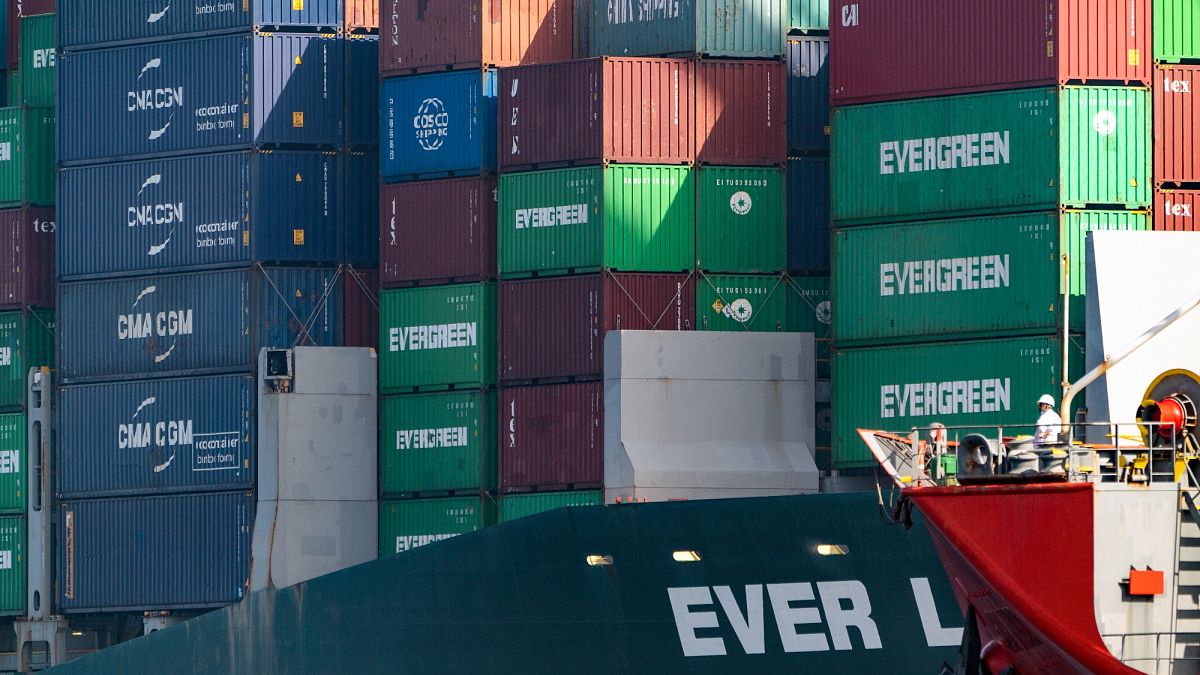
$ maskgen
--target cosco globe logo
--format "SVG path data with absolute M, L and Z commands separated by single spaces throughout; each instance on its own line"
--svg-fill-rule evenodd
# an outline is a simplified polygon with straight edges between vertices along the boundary
M 435 151 L 440 149 L 448 136 L 449 126 L 449 116 L 441 99 L 435 98 L 426 98 L 419 107 L 413 121 L 415 132 L 415 137 L 422 148 L 427 151 Z

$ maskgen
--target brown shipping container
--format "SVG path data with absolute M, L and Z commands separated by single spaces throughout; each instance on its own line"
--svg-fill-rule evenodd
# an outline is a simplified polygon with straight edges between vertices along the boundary
M 380 38 L 380 68 L 384 75 L 401 74 L 424 71 L 490 66 L 502 67 L 571 59 L 573 50 L 573 0 L 380 0 L 381 12 Z
M 726 165 L 781 165 L 786 162 L 786 71 L 784 62 L 702 60 L 696 64 L 696 142 L 697 160 L 703 164 Z
M 379 270 L 361 270 L 345 267 L 342 282 L 342 333 L 339 342 L 341 346 L 378 348 L 380 314 L 378 301 L 379 287 Z
M 0 247 L 0 308 L 38 307 L 43 308 L 53 307 L 55 303 L 55 210 L 46 208 L 21 208 L 0 211 L 0 236 L 4 244 Z
M 606 57 L 501 70 L 499 88 L 500 133 L 498 161 L 502 170 L 604 162 L 670 164 L 681 164 L 695 160 L 694 121 L 693 117 L 695 65 L 689 60 L 677 59 Z
M 1198 231 L 1196 220 L 1200 215 L 1200 190 L 1155 190 L 1153 211 L 1154 217 L 1153 229 L 1164 231 Z
M 379 28 L 379 10 L 380 0 L 344 0 L 344 27 L 346 31 L 357 32 L 375 30 Z
M 470 177 L 466 178 L 383 185 L 380 191 L 380 263 L 381 283 L 384 288 L 441 283 L 455 283 L 496 278 L 496 234 L 497 206 L 495 177 Z
M 503 388 L 500 397 L 500 484 L 502 492 L 543 491 L 600 487 L 603 479 L 603 382 L 579 383 Z
M 20 26 L 20 17 L 56 13 L 56 0 L 8 0 L 7 5 L 8 49 L 8 69 L 14 69 L 18 67 L 20 46 L 19 34 Z
M 608 330 L 691 330 L 695 322 L 695 284 L 691 274 L 642 274 L 605 272 L 601 274 L 501 282 L 499 296 L 501 381 L 508 382 L 549 381 L 573 378 L 599 378 L 602 374 L 603 337 Z
M 840 0 L 831 6 L 831 101 L 834 106 L 1076 82 L 1113 82 L 1150 84 L 1152 64 L 1149 0 L 970 0 L 948 3 L 941 0 Z
M 1154 180 L 1156 184 L 1171 184 L 1175 185 L 1200 181 L 1200 110 L 1200 65 L 1180 66 L 1155 68 L 1155 79 L 1153 99 L 1154 115 Z

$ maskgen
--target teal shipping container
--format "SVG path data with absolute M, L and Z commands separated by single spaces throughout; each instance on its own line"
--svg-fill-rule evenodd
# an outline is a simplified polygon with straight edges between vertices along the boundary
M 668 55 L 751 58 L 774 58 L 782 55 L 788 22 L 787 12 L 781 0 L 677 0 L 650 2 L 615 2 L 611 0 L 575 0 L 591 4 L 591 47 L 593 56 L 645 56 Z

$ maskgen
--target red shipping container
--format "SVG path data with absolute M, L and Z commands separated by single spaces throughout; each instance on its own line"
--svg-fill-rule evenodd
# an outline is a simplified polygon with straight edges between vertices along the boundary
M 1197 231 L 1196 219 L 1200 216 L 1200 190 L 1156 190 L 1153 210 L 1154 214 L 1154 230 L 1171 231 Z
M 379 29 L 379 8 L 380 0 L 344 0 L 344 29 L 349 32 L 359 32 L 375 30 Z
M 496 247 L 497 200 L 495 177 L 469 177 L 465 178 L 382 185 L 380 192 L 380 270 L 382 287 L 387 288 L 415 285 L 420 282 L 435 283 L 455 283 L 495 278 L 497 270 Z
M 691 60 L 675 59 L 609 57 L 506 69 L 500 72 L 499 164 L 502 170 L 570 164 L 592 164 L 601 162 L 679 164 L 694 161 L 695 152 L 693 108 L 695 67 Z
M 380 67 L 384 75 L 401 74 L 431 70 L 460 69 L 489 66 L 503 67 L 571 59 L 573 47 L 573 0 L 381 0 Z
M 509 492 L 598 488 L 603 480 L 603 382 L 578 383 L 504 388 L 500 394 L 501 421 L 499 458 L 501 492 Z
M 8 0 L 7 16 L 8 28 L 8 69 L 14 69 L 18 67 L 19 57 L 19 32 L 20 16 L 31 16 L 54 13 L 56 11 L 55 0 Z
M 0 248 L 0 307 L 7 309 L 26 307 L 49 308 L 55 305 L 56 287 L 55 264 L 55 210 L 50 208 L 22 208 L 0 210 L 0 235 L 3 239 L 3 244 Z
M 1200 182 L 1200 104 L 1200 65 L 1179 65 L 1170 67 L 1159 67 L 1155 68 L 1154 101 L 1154 149 L 1155 163 L 1154 178 L 1156 185 Z
M 346 265 L 343 269 L 342 290 L 342 330 L 339 345 L 351 347 L 369 347 L 378 349 L 379 327 L 379 270 L 358 270 Z
M 1151 84 L 1151 0 L 960 0 L 840 0 L 831 5 L 831 101 L 834 106 L 1076 82 L 1111 82 Z
M 599 378 L 602 374 L 603 335 L 610 330 L 692 330 L 695 323 L 695 289 L 693 276 L 686 274 L 644 274 L 607 272 L 600 274 L 501 282 L 499 294 L 501 380 L 507 382 L 549 381 L 576 378 Z
M 744 61 L 700 60 L 696 66 L 696 143 L 697 159 L 700 163 L 720 165 L 780 165 L 786 163 L 786 68 L 784 62 L 766 61 Z

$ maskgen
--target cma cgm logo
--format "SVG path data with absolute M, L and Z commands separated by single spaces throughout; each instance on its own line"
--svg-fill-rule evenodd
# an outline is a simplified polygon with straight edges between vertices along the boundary
M 171 110 L 166 123 L 148 132 L 148 140 L 155 140 L 163 136 L 171 125 L 177 108 L 182 108 L 184 101 L 184 87 L 148 87 L 143 79 L 149 80 L 151 75 L 162 67 L 162 59 L 153 57 L 142 67 L 136 79 L 135 88 L 127 93 L 127 112 L 135 112 L 161 110 Z
M 859 5 L 855 3 L 841 6 L 841 23 L 843 27 L 859 26 Z
M 181 446 L 191 446 L 193 442 L 193 421 L 189 419 L 183 420 L 168 420 L 152 421 L 147 419 L 157 401 L 155 397 L 149 397 L 142 401 L 135 410 L 129 422 L 118 425 L 118 447 L 122 449 L 173 448 Z M 173 450 L 165 460 L 153 468 L 156 474 L 168 468 L 176 456 Z
M 139 305 L 157 292 L 157 287 L 152 285 L 145 288 L 138 294 L 129 313 L 119 315 L 117 322 L 118 340 L 148 340 L 160 338 L 175 338 L 193 334 L 193 311 L 189 309 L 175 309 L 157 312 L 149 311 L 139 311 Z M 171 356 L 176 346 L 176 340 L 172 340 L 169 348 L 154 355 L 153 359 L 155 363 L 161 363 Z
M 421 103 L 413 120 L 416 140 L 425 151 L 435 151 L 441 148 L 448 136 L 450 122 L 450 118 L 441 99 L 435 98 L 427 98 Z
M 159 203 L 152 199 L 147 200 L 143 203 L 143 195 L 153 195 L 164 179 L 161 174 L 154 174 L 144 179 L 136 195 L 137 204 L 127 207 L 127 226 L 133 228 L 151 225 L 169 225 L 182 224 L 184 220 L 184 202 L 169 202 Z M 151 244 L 146 254 L 153 257 L 166 249 L 174 233 L 174 227 L 171 227 L 165 238 L 161 242 Z

